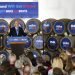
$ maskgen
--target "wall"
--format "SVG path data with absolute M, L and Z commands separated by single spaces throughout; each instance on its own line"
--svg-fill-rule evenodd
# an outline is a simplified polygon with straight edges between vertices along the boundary
M 75 9 L 74 11 L 75 7 L 75 0 L 39 0 L 39 18 L 43 20 L 43 19 L 48 18 L 54 18 L 58 19 L 63 18 L 67 18 L 74 19 L 75 17 Z
M 48 18 L 56 18 L 54 19 L 67 18 L 74 19 L 75 17 L 75 9 L 74 11 L 75 7 L 75 0 L 38 0 L 39 3 L 39 18 L 41 21 Z M 9 22 L 13 19 L 4 19 L 7 20 Z M 26 22 L 28 19 L 22 19 Z M 37 0 L 36 0 L 36 1 L 37 1 Z

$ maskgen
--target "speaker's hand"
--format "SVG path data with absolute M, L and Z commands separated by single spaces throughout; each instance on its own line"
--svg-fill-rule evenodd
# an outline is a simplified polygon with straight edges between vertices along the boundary
M 27 29 L 26 29 L 23 31 L 27 33 Z

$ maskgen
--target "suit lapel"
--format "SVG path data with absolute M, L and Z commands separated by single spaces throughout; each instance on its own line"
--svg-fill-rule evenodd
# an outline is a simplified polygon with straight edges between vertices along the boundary
M 14 28 L 15 35 L 17 35 L 17 33 L 15 27 Z

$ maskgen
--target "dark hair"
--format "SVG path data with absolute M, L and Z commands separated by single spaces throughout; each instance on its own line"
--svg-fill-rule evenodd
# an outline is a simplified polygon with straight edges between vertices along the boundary
M 35 66 L 33 67 L 37 66 L 37 63 L 35 58 L 34 57 L 31 61 L 33 66 Z
M 10 70 L 6 72 L 6 75 L 20 75 L 20 74 L 16 68 L 14 68 L 10 69 Z
M 1 65 L 0 66 L 3 70 L 5 72 L 9 69 L 10 65 L 9 61 L 3 61 Z
M 74 68 L 72 63 L 73 59 L 70 55 L 67 60 L 65 70 L 68 72 L 72 70 Z
M 0 71 L 0 75 L 5 75 L 3 74 L 8 75 L 12 75 L 17 74 L 15 75 L 20 75 L 17 69 L 13 66 L 11 68 L 9 61 L 4 61 L 1 65 L 0 67 L 4 70 Z
M 74 48 L 69 48 L 68 51 L 69 52 L 72 54 L 75 54 L 75 52 Z
M 54 68 L 53 71 L 53 75 L 64 75 L 61 69 L 59 68 Z
M 71 59 L 71 61 L 75 62 L 75 56 L 72 56 Z
M 40 66 L 39 65 L 38 70 L 41 74 L 42 75 L 48 75 L 48 71 L 42 66 Z

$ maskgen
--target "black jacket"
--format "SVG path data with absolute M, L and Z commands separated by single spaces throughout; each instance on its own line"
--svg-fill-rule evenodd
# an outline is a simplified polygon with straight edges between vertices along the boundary
M 15 36 L 13 37 L 18 36 L 26 36 L 28 34 L 24 33 L 24 32 L 22 28 L 20 27 L 19 26 L 19 31 L 18 35 L 17 35 L 15 27 L 13 27 L 10 29 L 10 33 L 7 35 L 11 36 Z

